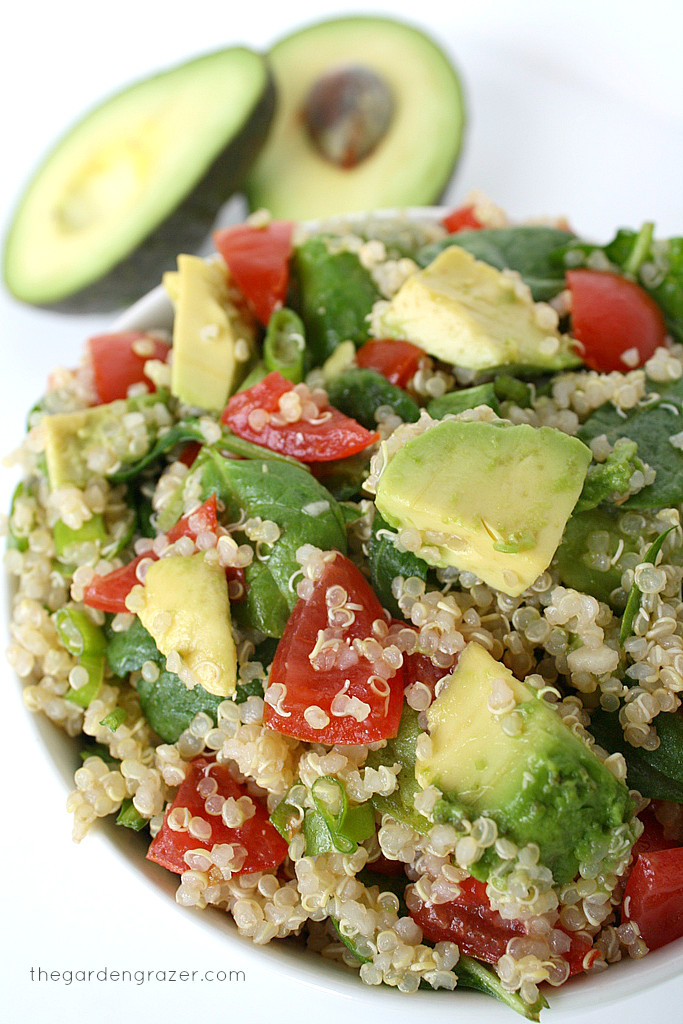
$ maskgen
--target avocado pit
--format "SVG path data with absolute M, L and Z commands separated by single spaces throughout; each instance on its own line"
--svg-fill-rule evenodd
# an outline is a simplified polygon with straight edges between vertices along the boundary
M 319 78 L 310 89 L 302 111 L 306 131 L 317 151 L 332 164 L 345 169 L 354 168 L 373 152 L 389 130 L 395 111 L 395 101 L 393 93 L 387 82 L 368 67 L 361 65 L 349 65 L 334 69 Z

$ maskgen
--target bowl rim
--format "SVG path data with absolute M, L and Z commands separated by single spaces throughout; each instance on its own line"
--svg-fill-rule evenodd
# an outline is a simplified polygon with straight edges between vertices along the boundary
M 364 985 L 354 971 L 314 954 L 301 955 L 302 946 L 294 940 L 272 942 L 260 948 L 239 934 L 229 913 L 210 907 L 194 916 L 195 924 L 240 947 L 240 954 L 279 973 L 283 973 L 312 988 L 364 1002 L 376 999 L 378 1007 L 405 1006 L 404 995 L 383 985 L 375 987 Z M 611 965 L 607 971 L 575 978 L 558 989 L 544 989 L 551 1002 L 550 1010 L 573 1014 L 623 1002 L 634 996 L 639 996 L 673 979 L 683 967 L 683 942 L 682 938 L 648 954 L 637 963 L 628 959 Z M 176 878 L 162 868 L 147 861 L 142 853 L 143 836 L 118 828 L 108 819 L 99 819 L 98 826 L 119 859 L 145 877 L 163 897 L 171 900 L 186 920 L 187 910 L 175 904 Z M 119 314 L 111 326 L 111 331 L 170 329 L 174 310 L 161 283 Z M 26 713 L 67 790 L 72 789 L 78 737 L 70 737 L 40 713 Z M 442 218 L 450 207 L 430 206 L 362 212 L 303 223 L 307 230 L 314 231 L 327 224 L 356 224 L 367 220 L 400 218 L 434 220 Z M 469 1013 L 472 1024 L 486 1024 L 494 1014 L 493 1000 L 473 991 L 460 991 L 458 1008 Z M 453 1014 L 452 993 L 441 990 L 421 994 L 431 1018 L 436 1009 Z

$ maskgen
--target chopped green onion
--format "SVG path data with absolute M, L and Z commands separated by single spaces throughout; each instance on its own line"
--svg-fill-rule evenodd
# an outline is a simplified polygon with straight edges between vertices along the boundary
M 84 685 L 67 693 L 65 699 L 86 708 L 98 694 L 104 675 L 106 641 L 103 631 L 93 623 L 85 612 L 74 608 L 62 608 L 56 612 L 54 619 L 58 635 L 63 645 L 69 653 L 77 657 L 79 665 L 87 671 L 88 679 Z
M 114 733 L 118 728 L 126 719 L 127 715 L 124 709 L 120 707 L 116 707 L 100 721 L 100 725 L 108 728 Z
M 625 642 L 632 634 L 634 621 L 639 610 L 642 593 L 634 580 L 627 601 L 622 620 L 620 631 L 620 645 L 623 646 Z M 666 538 L 676 527 L 672 526 L 660 534 L 651 545 L 641 562 L 654 564 Z
M 654 222 L 645 222 L 635 238 L 633 247 L 629 256 L 623 265 L 623 269 L 626 274 L 637 275 L 641 266 L 649 254 L 652 242 L 654 230 Z
M 53 528 L 53 535 L 56 557 L 62 562 L 74 562 L 73 547 L 87 543 L 95 543 L 101 545 L 108 539 L 104 523 L 104 516 L 98 512 L 77 529 L 67 526 L 61 519 L 57 520 Z
M 304 377 L 304 361 L 305 345 L 304 326 L 299 316 L 290 309 L 282 308 L 271 316 L 265 336 L 263 352 L 265 367 L 268 372 L 276 371 L 295 384 L 300 383 Z
M 116 819 L 116 824 L 138 831 L 142 830 L 148 823 L 148 819 L 144 817 L 138 812 L 133 803 L 132 799 L 126 798 L 122 803 L 119 813 Z

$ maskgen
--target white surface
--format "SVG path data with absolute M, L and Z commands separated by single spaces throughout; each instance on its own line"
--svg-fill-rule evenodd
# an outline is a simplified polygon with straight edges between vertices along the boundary
M 342 986 L 335 995 L 302 979 L 289 964 L 287 977 L 261 952 L 226 938 L 199 915 L 182 911 L 145 876 L 130 866 L 101 830 L 74 847 L 64 803 L 67 790 L 23 705 L 12 673 L 4 668 L 3 818 L 3 927 L 0 942 L 3 1006 L 37 1022 L 147 1020 L 184 1022 L 213 1014 L 246 1022 L 324 1017 L 331 1024 L 369 1013 L 379 1021 L 424 1023 L 459 1019 L 484 1024 L 515 1019 L 494 1003 L 445 994 L 401 998 L 398 993 Z M 374 3 L 372 10 L 403 16 L 433 33 L 452 54 L 463 74 L 471 119 L 464 154 L 448 198 L 457 203 L 472 186 L 482 188 L 515 216 L 566 213 L 576 228 L 603 239 L 616 227 L 655 218 L 661 233 L 683 233 L 680 175 L 683 164 L 683 64 L 680 60 L 683 8 L 676 1 L 551 3 L 453 0 L 448 4 Z M 103 9 L 82 0 L 42 3 L 15 5 L 4 21 L 2 75 L 4 153 L 0 168 L 3 228 L 23 181 L 50 142 L 92 103 L 133 78 L 209 49 L 240 42 L 262 47 L 300 23 L 361 6 L 307 2 L 230 5 L 223 0 L 195 0 L 187 5 L 125 0 Z M 25 411 L 40 392 L 50 367 L 74 362 L 85 337 L 110 325 L 113 317 L 66 317 L 23 308 L 0 292 L 1 353 L 0 398 L 2 449 L 8 452 L 20 439 Z M 680 953 L 670 981 L 642 994 L 632 992 L 635 974 L 604 976 L 607 1007 L 590 991 L 559 999 L 545 1021 L 635 1024 L 665 1012 L 675 1020 L 683 995 Z M 30 982 L 30 968 L 53 970 L 219 971 L 244 970 L 245 982 Z M 6 507 L 15 477 L 7 470 L 0 473 L 0 507 Z M 651 970 L 661 974 L 661 956 L 652 959 Z

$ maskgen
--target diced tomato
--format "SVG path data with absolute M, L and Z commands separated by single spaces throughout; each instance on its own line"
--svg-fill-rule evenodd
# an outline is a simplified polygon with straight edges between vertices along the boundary
M 156 561 L 157 555 L 150 550 L 134 558 L 130 563 L 103 576 L 95 576 L 84 592 L 83 602 L 90 607 L 112 613 L 123 613 L 127 611 L 125 600 L 132 589 L 139 581 L 136 572 L 139 563 L 146 557 Z M 169 543 L 173 543 L 183 536 L 189 536 L 194 540 L 200 532 L 215 532 L 217 528 L 217 512 L 216 497 L 213 495 L 191 514 L 180 519 L 167 534 Z
M 417 653 L 404 656 L 404 670 L 406 687 L 418 681 L 424 683 L 434 695 L 436 685 L 440 680 L 453 671 L 453 667 L 449 668 L 441 668 L 435 665 L 428 656 Z
M 490 907 L 485 884 L 473 878 L 468 878 L 458 883 L 462 894 L 447 903 L 429 905 L 420 898 L 413 887 L 407 888 L 406 895 L 410 915 L 421 928 L 425 937 L 431 942 L 450 941 L 457 943 L 462 953 L 472 956 L 485 963 L 494 964 L 505 954 L 508 941 L 515 936 L 524 936 L 528 934 L 526 923 L 519 920 L 503 918 L 498 912 Z M 585 969 L 584 958 L 592 946 L 586 937 L 570 934 L 571 944 L 569 951 L 563 955 L 570 965 L 570 975 L 578 974 Z
M 248 304 L 259 321 L 266 327 L 272 314 L 284 304 L 289 280 L 289 261 L 291 256 L 293 221 L 272 221 L 263 227 L 242 225 L 214 232 L 213 239 L 216 248 L 227 264 L 231 275 L 244 295 Z
M 183 448 L 178 460 L 188 467 L 191 467 L 198 456 L 203 446 L 198 442 L 188 442 Z
M 477 230 L 483 228 L 484 224 L 475 216 L 473 205 L 465 205 L 454 210 L 442 220 L 442 224 L 449 233 L 455 233 L 461 230 Z
M 655 949 L 683 936 L 683 846 L 639 854 L 631 871 L 626 886 L 622 908 L 622 917 L 624 921 L 632 920 L 638 924 L 641 934 L 649 949 Z
M 566 275 L 571 295 L 571 333 L 581 344 L 581 356 L 589 367 L 600 372 L 618 371 L 625 372 L 643 364 L 666 339 L 666 326 L 662 310 L 650 295 L 636 283 L 615 273 L 585 269 L 569 270 Z M 624 360 L 624 354 L 635 350 L 634 358 Z
M 652 804 L 638 815 L 644 826 L 644 830 L 632 849 L 634 865 L 639 855 L 670 848 L 674 844 L 671 839 L 666 837 L 663 825 L 658 821 L 654 814 Z
M 94 336 L 88 340 L 87 344 L 99 405 L 127 397 L 129 387 L 144 382 L 150 392 L 156 390 L 153 384 L 144 374 L 144 366 L 148 359 L 166 361 L 171 350 L 168 344 L 143 332 L 135 331 L 126 331 L 117 333 Z M 150 355 L 138 355 L 134 349 L 137 342 L 148 342 L 151 351 Z
M 420 653 L 404 654 L 403 660 L 404 677 L 406 688 L 419 681 L 427 685 L 434 696 L 436 684 L 444 677 L 452 672 L 457 661 L 457 655 L 453 655 L 451 667 L 442 668 L 435 665 L 429 656 Z M 415 627 L 398 619 L 392 619 L 392 625 L 401 627 L 405 629 L 412 629 L 417 633 Z
M 273 423 L 269 418 L 280 411 L 280 399 L 288 392 L 295 390 L 295 385 L 274 370 L 252 387 L 231 397 L 222 415 L 222 419 L 237 436 L 277 452 L 295 457 L 303 462 L 320 462 L 344 458 L 363 450 L 378 441 L 378 434 L 367 430 L 354 420 L 328 405 L 322 407 L 319 415 L 312 421 L 301 419 L 295 422 Z M 267 420 L 258 430 L 251 414 L 263 415 Z
M 324 651 L 317 658 L 319 668 L 311 658 L 314 649 L 319 652 L 323 641 L 336 637 L 342 654 L 349 654 L 354 639 L 362 640 L 373 636 L 373 621 L 384 620 L 383 610 L 368 581 L 350 560 L 338 553 L 327 565 L 308 599 L 298 601 L 288 621 L 277 649 L 271 672 L 263 723 L 269 728 L 298 739 L 329 744 L 366 744 L 397 735 L 402 708 L 404 679 L 402 667 L 387 682 L 373 672 L 374 665 L 364 657 L 357 658 L 356 663 L 324 668 Z M 347 612 L 341 612 L 339 618 L 349 624 L 332 628 L 333 611 L 326 603 L 340 593 L 339 587 L 345 591 Z M 352 701 L 351 709 L 345 707 L 345 697 Z M 332 645 L 328 650 L 330 658 L 334 649 Z
M 209 813 L 205 806 L 207 796 L 200 793 L 198 788 L 203 779 L 212 779 L 217 785 L 216 794 L 225 799 L 232 797 L 235 801 L 248 794 L 246 789 L 233 778 L 226 766 L 202 756 L 192 761 L 187 775 L 167 812 L 162 826 L 149 847 L 147 858 L 173 872 L 180 874 L 190 869 L 184 855 L 191 850 L 211 850 L 215 844 L 236 844 L 246 849 L 247 856 L 240 868 L 233 873 L 238 875 L 262 871 L 275 871 L 287 855 L 288 845 L 269 821 L 268 812 L 260 802 L 251 797 L 256 812 L 237 828 L 224 825 L 220 812 Z M 212 833 L 208 839 L 195 838 L 188 830 L 174 831 L 168 824 L 169 815 L 175 808 L 186 808 L 191 816 L 209 824 Z
M 425 352 L 417 346 L 405 340 L 379 339 L 366 342 L 357 350 L 356 359 L 359 367 L 364 368 L 374 369 L 395 385 L 405 388 L 417 370 L 421 359 L 425 357 Z
M 389 859 L 380 853 L 379 857 L 366 865 L 369 870 L 387 877 L 397 877 L 405 875 L 405 866 L 403 862 Z

